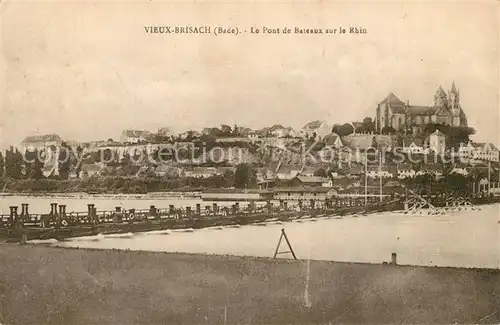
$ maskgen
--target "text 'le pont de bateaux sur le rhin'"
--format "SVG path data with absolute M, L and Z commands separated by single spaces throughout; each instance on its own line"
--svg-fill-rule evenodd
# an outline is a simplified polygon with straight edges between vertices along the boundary
M 262 35 L 290 35 L 294 34 L 303 35 L 318 35 L 367 34 L 367 29 L 360 26 L 351 26 L 345 27 L 341 26 L 334 28 L 314 28 L 292 27 L 269 27 L 265 26 L 259 27 L 252 26 L 247 28 L 242 28 L 234 26 L 226 26 L 188 25 L 184 26 L 156 25 L 144 26 L 145 34 L 169 34 L 173 35 L 178 34 L 190 34 L 223 35 L 257 34 Z

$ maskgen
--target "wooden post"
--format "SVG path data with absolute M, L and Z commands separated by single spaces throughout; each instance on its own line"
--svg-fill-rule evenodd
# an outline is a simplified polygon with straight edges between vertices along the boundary
M 277 258 L 275 257 L 279 254 L 291 253 L 294 259 L 297 260 L 297 258 L 293 250 L 290 242 L 285 232 L 285 230 L 286 229 L 282 228 L 280 237 L 276 248 L 275 253 L 273 258 Z M 288 245 L 289 251 L 283 252 L 279 252 L 280 245 L 283 237 Z
M 397 255 L 396 253 L 392 253 L 391 256 L 391 264 L 396 265 L 397 265 Z

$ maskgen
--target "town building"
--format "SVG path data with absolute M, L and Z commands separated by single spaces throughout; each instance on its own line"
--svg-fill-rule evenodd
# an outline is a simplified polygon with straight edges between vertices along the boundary
M 333 186 L 332 181 L 328 178 L 324 177 L 312 176 L 296 176 L 296 177 L 292 179 L 292 186 L 297 187 L 309 186 L 310 187 L 331 187 Z
M 103 166 L 99 164 L 83 164 L 81 167 L 81 169 L 80 173 L 81 177 L 89 177 L 96 176 L 100 175 L 103 169 Z
M 170 137 L 174 135 L 174 134 L 171 128 L 169 127 L 161 127 L 163 128 L 159 128 L 157 134 L 158 135 L 162 137 Z
M 278 165 L 274 173 L 276 177 L 280 180 L 291 180 L 295 177 L 302 171 L 302 167 L 300 166 L 285 164 L 278 163 Z
M 324 141 L 325 145 L 335 149 L 339 149 L 343 147 L 344 145 L 339 135 L 338 135 L 334 133 L 330 133 L 323 138 L 323 143 Z
M 458 156 L 462 162 L 467 162 L 474 157 L 474 147 L 472 144 L 472 142 L 467 142 L 469 143 L 461 143 L 458 150 Z
M 217 175 L 217 169 L 214 167 L 194 167 L 193 169 L 184 171 L 184 175 L 185 177 L 194 178 L 209 178 Z
M 367 166 L 366 171 L 366 176 L 373 179 L 376 178 L 391 178 L 395 175 L 394 174 L 390 169 L 388 166 Z
M 430 164 L 423 164 L 421 168 L 416 174 L 416 176 L 428 174 L 433 175 L 436 177 L 440 177 L 443 176 L 443 166 L 440 164 L 436 164 L 432 163 Z
M 436 129 L 433 133 L 429 135 L 429 149 L 436 154 L 440 154 L 441 155 L 445 153 L 446 147 L 446 136 L 440 131 Z
M 467 176 L 469 173 L 466 165 L 455 165 L 452 169 L 450 173 L 453 174 L 459 174 L 465 176 Z
M 151 132 L 142 130 L 123 130 L 119 140 L 123 143 L 128 144 L 134 144 L 144 142 L 150 140 L 152 135 Z
M 333 189 L 325 187 L 292 187 L 288 188 L 278 188 L 274 189 L 274 200 L 293 201 L 301 201 L 305 203 L 312 201 L 324 201 L 336 195 L 337 191 Z
M 201 193 L 201 199 L 204 201 L 216 202 L 219 201 L 242 202 L 248 202 L 269 201 L 273 199 L 273 192 L 267 190 L 251 189 L 207 189 Z
M 417 139 L 404 139 L 403 141 L 402 152 L 408 154 L 423 154 L 424 152 L 424 147 L 422 142 L 420 139 L 416 138 Z
M 184 171 L 184 175 L 185 177 L 196 178 L 209 178 L 215 176 L 222 176 L 227 173 L 229 172 L 234 173 L 236 168 L 232 167 L 194 167 L 193 169 Z
M 377 105 L 375 121 L 377 132 L 381 132 L 386 127 L 390 127 L 398 131 L 410 130 L 414 133 L 421 131 L 426 124 L 434 123 L 455 126 L 467 126 L 467 121 L 466 116 L 460 104 L 460 94 L 453 82 L 453 84 L 447 95 L 440 85 L 435 93 L 433 103 L 429 106 L 424 106 L 410 105 L 409 100 L 405 103 L 391 92 L 386 98 Z
M 49 134 L 45 135 L 39 135 L 26 137 L 21 144 L 21 152 L 32 151 L 41 149 L 54 148 L 59 148 L 63 141 L 59 135 L 55 134 Z
M 489 143 L 471 143 L 471 144 L 473 148 L 472 154 L 472 158 L 478 160 L 483 160 L 497 162 L 499 161 L 499 151 L 493 144 Z
M 416 176 L 416 172 L 413 167 L 412 164 L 398 164 L 397 167 L 397 178 L 400 179 L 412 178 Z
M 251 142 L 255 142 L 259 140 L 260 136 L 259 132 L 254 130 L 253 130 L 249 132 L 248 132 L 247 136 L 248 138 Z
M 167 164 L 163 164 L 158 166 L 157 166 L 154 171 L 154 172 L 157 177 L 176 178 L 180 177 L 182 175 L 183 171 L 182 169 L 176 166 L 166 165 Z
M 333 125 L 332 125 L 325 121 L 313 121 L 308 123 L 300 130 L 299 134 L 303 137 L 313 138 L 319 141 L 320 140 L 324 139 L 327 135 L 331 134 L 332 132 Z

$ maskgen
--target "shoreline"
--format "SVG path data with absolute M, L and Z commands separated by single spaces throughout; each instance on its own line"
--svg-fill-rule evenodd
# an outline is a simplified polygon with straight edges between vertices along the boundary
M 16 243 L 0 243 L 0 245 L 15 245 L 39 247 L 38 246 L 64 250 L 102 251 L 127 252 L 141 254 L 164 255 L 172 257 L 178 256 L 198 258 L 207 257 L 211 257 L 223 259 L 244 260 L 251 260 L 268 262 L 277 261 L 280 263 L 299 263 L 308 261 L 329 264 L 327 263 L 343 265 L 376 266 L 406 268 L 437 269 L 460 270 L 485 271 L 500 274 L 500 268 L 453 266 L 439 266 L 435 265 L 431 266 L 427 265 L 398 264 L 392 264 L 390 261 L 390 254 L 388 254 L 388 261 L 380 263 L 374 262 L 359 262 L 343 261 L 319 259 L 313 259 L 309 258 L 305 259 L 299 258 L 295 260 L 291 258 L 277 258 L 261 256 L 224 254 L 220 253 L 199 253 L 179 252 L 157 251 L 134 249 L 102 248 L 81 247 L 61 246 L 54 246 L 48 243 L 47 244 L 31 243 L 22 244 Z
M 115 194 L 107 193 L 94 193 L 80 192 L 62 193 L 50 192 L 46 193 L 38 192 L 30 193 L 16 192 L 8 193 L 10 192 L 0 193 L 0 199 L 3 197 L 11 197 L 15 196 L 33 198 L 64 198 L 75 199 L 96 198 L 115 199 L 123 198 L 142 199 L 147 200 L 147 199 L 170 198 L 180 199 L 184 198 L 189 199 L 194 199 L 201 198 L 201 194 L 197 194 L 196 192 L 191 192 L 188 191 L 184 192 L 161 192 L 139 193 L 135 194 L 127 193 L 119 193 Z

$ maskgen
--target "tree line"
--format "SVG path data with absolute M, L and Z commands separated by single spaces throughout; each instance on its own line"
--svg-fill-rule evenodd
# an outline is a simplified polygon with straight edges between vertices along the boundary
M 16 180 L 25 179 L 32 179 L 39 180 L 45 178 L 44 169 L 47 160 L 53 166 L 52 175 L 48 175 L 62 179 L 68 179 L 72 167 L 76 165 L 77 177 L 82 166 L 77 166 L 79 153 L 84 150 L 79 147 L 74 151 L 64 141 L 61 145 L 62 150 L 58 150 L 54 147 L 42 149 L 27 150 L 23 153 L 16 148 L 10 147 L 4 154 L 0 151 L 0 178 L 7 178 Z M 52 157 L 51 161 L 48 160 Z

